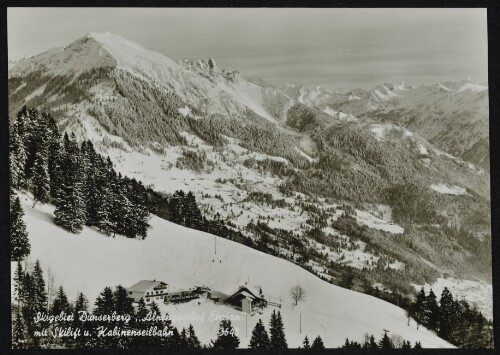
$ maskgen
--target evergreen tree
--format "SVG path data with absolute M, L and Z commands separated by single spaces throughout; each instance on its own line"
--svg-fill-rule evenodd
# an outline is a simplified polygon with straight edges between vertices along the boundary
M 22 287 L 23 278 L 24 276 L 22 266 L 20 261 L 18 261 L 17 264 L 16 270 L 14 276 L 14 302 L 18 308 L 22 306 L 21 301 L 21 296 L 23 292 Z
M 81 195 L 81 191 L 79 189 L 79 185 L 75 184 L 73 187 L 63 186 L 58 194 L 59 196 L 56 202 L 56 209 L 54 213 L 54 223 L 66 229 L 72 233 L 80 233 L 85 222 L 85 208 L 84 201 Z
M 425 321 L 424 325 L 425 325 L 430 329 L 437 329 L 439 317 L 439 307 L 437 302 L 436 297 L 432 289 L 429 292 L 429 293 L 425 299 L 424 306 L 424 312 L 425 316 L 424 317 Z
M 13 188 L 25 188 L 26 186 L 24 170 L 27 158 L 27 154 L 25 148 L 23 132 L 19 132 L 21 131 L 19 119 L 15 121 L 10 130 L 9 152 L 10 164 L 10 183 Z
M 48 307 L 47 306 L 47 297 L 46 286 L 39 260 L 36 260 L 33 272 L 33 281 L 34 293 L 35 297 L 32 301 L 34 305 L 36 312 L 46 312 Z
M 185 193 L 181 190 L 177 190 L 170 199 L 169 204 L 170 217 L 172 222 L 181 225 L 185 225 L 184 207 L 185 201 Z
M 455 303 L 452 295 L 449 290 L 445 287 L 442 291 L 439 306 L 439 336 L 444 339 L 449 339 L 452 327 L 452 322 L 453 316 L 456 311 L 455 307 Z
M 57 294 L 53 302 L 51 309 L 51 313 L 54 315 L 58 315 L 62 313 L 63 312 L 68 315 L 72 314 L 72 308 L 69 302 L 62 286 L 60 286 L 58 290 Z
M 123 286 L 119 285 L 114 292 L 113 298 L 114 296 L 115 309 L 117 313 L 117 314 L 124 315 L 129 315 L 133 316 L 134 314 L 134 309 L 132 304 L 132 300 L 129 298 L 126 290 Z
M 371 335 L 369 341 L 369 348 L 372 349 L 376 349 L 378 348 L 378 344 L 377 344 L 373 335 Z
M 33 194 L 35 203 L 38 201 L 42 203 L 45 203 L 49 201 L 50 191 L 50 184 L 48 168 L 48 163 L 47 150 L 45 145 L 42 145 L 35 153 L 35 158 L 33 170 Z
M 148 325 L 154 328 L 155 326 L 158 331 L 165 329 L 174 331 L 175 327 L 171 327 L 171 321 L 167 319 L 168 320 L 162 320 L 161 317 L 162 316 L 157 304 L 154 302 L 152 302 L 150 308 L 150 312 L 160 317 L 152 320 Z M 161 337 L 149 337 L 148 342 L 148 347 L 153 348 L 171 347 L 176 344 L 172 344 L 172 339 L 165 339 Z
M 261 319 L 259 319 L 252 332 L 252 335 L 250 341 L 249 348 L 254 349 L 269 349 L 270 347 L 270 340 L 269 336 Z
M 190 324 L 188 330 L 188 336 L 187 340 L 188 348 L 193 349 L 201 349 L 201 344 L 198 338 L 195 333 L 194 328 L 192 325 L 193 324 Z
M 52 304 L 50 311 L 51 315 L 57 316 L 63 313 L 68 316 L 73 313 L 72 305 L 68 301 L 67 297 L 62 286 L 60 286 Z M 61 342 L 63 346 L 69 346 L 74 340 L 70 338 L 57 338 L 53 340 L 58 346 Z M 64 320 L 61 320 L 48 326 L 53 328 L 57 327 L 66 328 L 72 324 L 68 321 Z
M 79 149 L 76 143 L 74 135 L 72 135 L 72 139 L 67 138 L 69 137 L 65 133 L 61 159 L 61 166 L 62 182 L 59 190 L 57 194 L 54 222 L 73 233 L 79 233 L 86 221 L 86 210 L 85 201 L 83 197 L 83 183 L 84 179 Z
M 323 341 L 319 335 L 314 339 L 311 349 L 325 349 L 325 347 L 323 343 Z
M 308 335 L 306 335 L 303 342 L 303 348 L 305 349 L 309 349 L 311 348 L 308 337 L 306 336 Z
M 180 348 L 183 349 L 187 349 L 188 347 L 187 335 L 187 331 L 183 326 L 183 328 L 180 334 Z
M 27 336 L 23 318 L 21 315 L 19 308 L 17 308 L 13 322 L 12 327 L 12 349 L 25 349 L 27 344 Z
M 114 298 L 113 293 L 110 287 L 105 287 L 103 291 L 99 295 L 96 299 L 95 303 L 94 314 L 99 315 L 108 315 L 112 314 L 115 309 Z
M 50 193 L 53 198 L 57 198 L 57 190 L 60 182 L 58 174 L 58 168 L 60 148 L 60 135 L 55 120 L 48 114 L 47 124 L 48 138 L 48 169 L 50 184 Z
M 84 347 L 87 343 L 87 338 L 82 335 L 85 330 L 90 331 L 92 326 L 91 322 L 84 322 L 79 319 L 81 312 L 88 312 L 88 302 L 84 294 L 80 292 L 77 297 L 73 310 L 73 320 L 71 325 L 73 329 L 80 329 L 82 336 L 76 338 L 74 342 L 76 348 L 80 348 Z
M 394 345 L 389 337 L 388 338 L 387 332 L 385 332 L 383 337 L 382 338 L 379 342 L 379 347 L 383 349 L 389 349 L 394 348 Z
M 411 343 L 408 341 L 404 341 L 402 347 L 402 349 L 411 349 L 412 347 L 411 348 Z
M 219 324 L 218 336 L 216 340 L 212 342 L 212 348 L 219 350 L 233 350 L 238 348 L 240 342 L 232 325 L 230 319 L 222 319 Z
M 174 327 L 172 330 L 172 334 L 169 338 L 168 343 L 168 348 L 177 350 L 183 348 L 182 344 L 183 342 L 181 335 L 178 330 L 178 329 Z
M 201 230 L 203 227 L 203 218 L 200 210 L 196 202 L 194 194 L 190 190 L 185 197 L 183 212 L 183 216 L 185 217 L 185 225 L 190 228 Z
M 11 261 L 19 261 L 25 258 L 30 253 L 31 247 L 28 238 L 28 234 L 26 230 L 26 226 L 23 220 L 24 213 L 18 196 L 15 200 L 11 208 L 10 215 L 10 231 L 11 253 Z
M 132 319 L 133 323 L 132 325 L 134 329 L 142 331 L 148 329 L 148 323 L 144 321 L 144 320 L 148 313 L 148 309 L 147 309 L 143 298 L 141 298 L 138 303 L 136 314 L 136 317 Z M 135 337 L 132 343 L 132 348 L 147 348 L 148 340 L 148 336 L 140 337 Z
M 285 336 L 283 324 L 280 312 L 273 311 L 270 322 L 270 334 L 271 348 L 276 349 L 287 349 L 288 347 L 287 342 Z
M 411 306 L 412 312 L 414 318 L 417 323 L 417 330 L 419 324 L 426 324 L 426 316 L 425 309 L 426 295 L 423 287 L 422 287 Z
M 421 344 L 418 340 L 415 344 L 413 349 L 422 349 L 422 348 Z

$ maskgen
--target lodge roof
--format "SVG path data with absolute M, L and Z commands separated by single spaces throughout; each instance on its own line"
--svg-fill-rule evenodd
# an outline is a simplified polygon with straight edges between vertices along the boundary
M 142 280 L 126 289 L 128 290 L 126 291 L 135 292 L 145 292 L 152 289 L 156 288 L 157 286 L 161 284 L 167 284 L 163 282 L 155 280 Z
M 237 299 L 241 297 L 243 297 L 247 298 L 251 300 L 263 298 L 261 288 L 257 286 L 251 287 L 253 286 L 241 286 L 239 289 L 228 298 L 229 302 L 232 299 Z

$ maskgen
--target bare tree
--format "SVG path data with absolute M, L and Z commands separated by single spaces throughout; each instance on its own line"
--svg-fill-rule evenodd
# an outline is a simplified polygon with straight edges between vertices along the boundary
M 405 340 L 398 334 L 394 334 L 390 337 L 393 344 L 394 344 L 394 348 L 402 348 L 404 344 Z
M 305 300 L 305 295 L 306 297 L 305 289 L 301 287 L 303 286 L 297 285 L 295 286 L 293 286 L 290 291 L 290 294 L 295 303 L 295 307 L 297 305 L 299 301 L 301 301 Z

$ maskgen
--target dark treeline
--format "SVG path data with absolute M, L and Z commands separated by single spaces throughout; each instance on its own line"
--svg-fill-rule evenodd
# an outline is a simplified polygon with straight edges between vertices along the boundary
M 13 188 L 24 189 L 32 192 L 36 203 L 53 202 L 56 206 L 54 222 L 72 233 L 79 233 L 84 225 L 94 226 L 107 235 L 118 233 L 132 238 L 138 237 L 145 238 L 149 227 L 146 189 L 141 182 L 117 174 L 109 157 L 105 158 L 96 152 L 90 141 L 85 141 L 79 146 L 74 135 L 61 137 L 54 119 L 46 113 L 39 115 L 37 111 L 25 107 L 19 112 L 11 130 L 10 156 L 11 160 L 11 184 Z
M 118 286 L 113 290 L 109 287 L 105 287 L 96 300 L 93 308 L 89 306 L 88 300 L 82 292 L 77 295 L 75 302 L 70 302 L 62 286 L 58 288 L 52 300 L 48 299 L 46 283 L 38 260 L 31 273 L 24 270 L 19 261 L 15 272 L 14 293 L 14 300 L 12 304 L 12 333 L 13 349 L 70 348 L 95 348 L 108 349 L 112 348 L 129 349 L 198 349 L 203 348 L 192 325 L 180 331 L 172 325 L 168 315 L 162 315 L 156 303 L 147 307 L 142 299 L 134 306 L 124 287 Z M 104 329 L 111 331 L 115 329 L 120 332 L 128 332 L 129 336 L 104 336 L 97 334 Z M 59 318 L 52 322 L 42 318 L 36 321 L 38 313 Z M 63 330 L 68 332 L 62 336 L 53 336 L 54 333 L 60 335 Z M 95 316 L 95 318 L 84 318 L 83 314 Z M 126 317 L 131 317 L 127 322 Z
M 465 300 L 460 300 L 454 299 L 450 291 L 446 288 L 443 289 L 439 302 L 432 289 L 426 294 L 423 287 L 407 310 L 408 316 L 413 318 L 419 325 L 423 325 L 427 328 L 436 331 L 440 337 L 461 348 L 492 348 L 493 344 L 493 331 L 492 322 L 484 317 L 478 310 L 471 308 Z
M 344 344 L 341 348 L 348 349 L 394 349 L 398 348 L 405 349 L 422 349 L 421 343 L 418 341 L 416 341 L 413 348 L 410 342 L 397 335 L 389 337 L 386 331 L 382 338 L 377 342 L 374 336 L 366 334 L 362 343 L 356 341 L 350 340 L 347 337 Z

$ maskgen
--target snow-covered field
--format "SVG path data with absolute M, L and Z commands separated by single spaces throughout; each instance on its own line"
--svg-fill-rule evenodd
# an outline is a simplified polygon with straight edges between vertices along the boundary
M 462 195 L 466 193 L 465 189 L 458 186 L 449 186 L 445 184 L 439 183 L 441 184 L 433 184 L 430 186 L 433 190 L 443 194 L 454 195 Z
M 31 197 L 21 195 L 32 251 L 29 261 L 40 259 L 43 269 L 50 269 L 57 283 L 62 284 L 70 298 L 74 299 L 78 291 L 82 291 L 89 297 L 91 305 L 105 286 L 123 285 L 127 287 L 142 279 L 153 279 L 162 280 L 175 287 L 187 287 L 195 285 L 206 285 L 212 289 L 227 293 L 233 292 L 245 282 L 261 286 L 266 297 L 273 302 L 280 302 L 288 342 L 291 347 L 298 347 L 306 334 L 310 339 L 320 334 L 327 347 L 339 347 L 347 338 L 361 340 L 364 333 L 369 332 L 380 338 L 384 329 L 413 342 L 420 341 L 424 347 L 451 347 L 448 343 L 423 328 L 418 329 L 412 321 L 408 327 L 405 313 L 402 309 L 373 297 L 331 285 L 292 263 L 257 251 L 236 243 L 205 233 L 185 228 L 153 216 L 150 222 L 152 227 L 145 240 L 106 237 L 91 228 L 85 227 L 79 235 L 70 234 L 52 223 L 53 206 L 37 204 L 33 209 Z M 274 307 L 269 306 L 262 315 L 249 317 L 230 307 L 205 301 L 200 304 L 196 301 L 187 304 L 162 306 L 172 316 L 186 318 L 173 323 L 179 327 L 192 323 L 202 342 L 215 338 L 217 330 L 217 322 L 210 319 L 211 315 L 230 315 L 234 319 L 233 323 L 238 329 L 242 347 L 247 347 L 251 331 L 260 316 L 267 325 Z M 289 292 L 290 288 L 298 283 L 306 289 L 306 301 L 293 308 Z M 300 316 L 302 320 L 302 333 L 298 332 Z M 204 321 L 192 319 L 204 315 Z M 217 254 L 214 254 L 214 243 L 217 243 Z M 245 336 L 246 323 L 248 328 Z
M 372 228 L 388 232 L 395 234 L 403 234 L 405 229 L 398 225 L 393 223 L 389 220 L 385 218 L 379 218 L 366 211 L 356 210 L 356 219 L 359 224 L 365 225 Z

